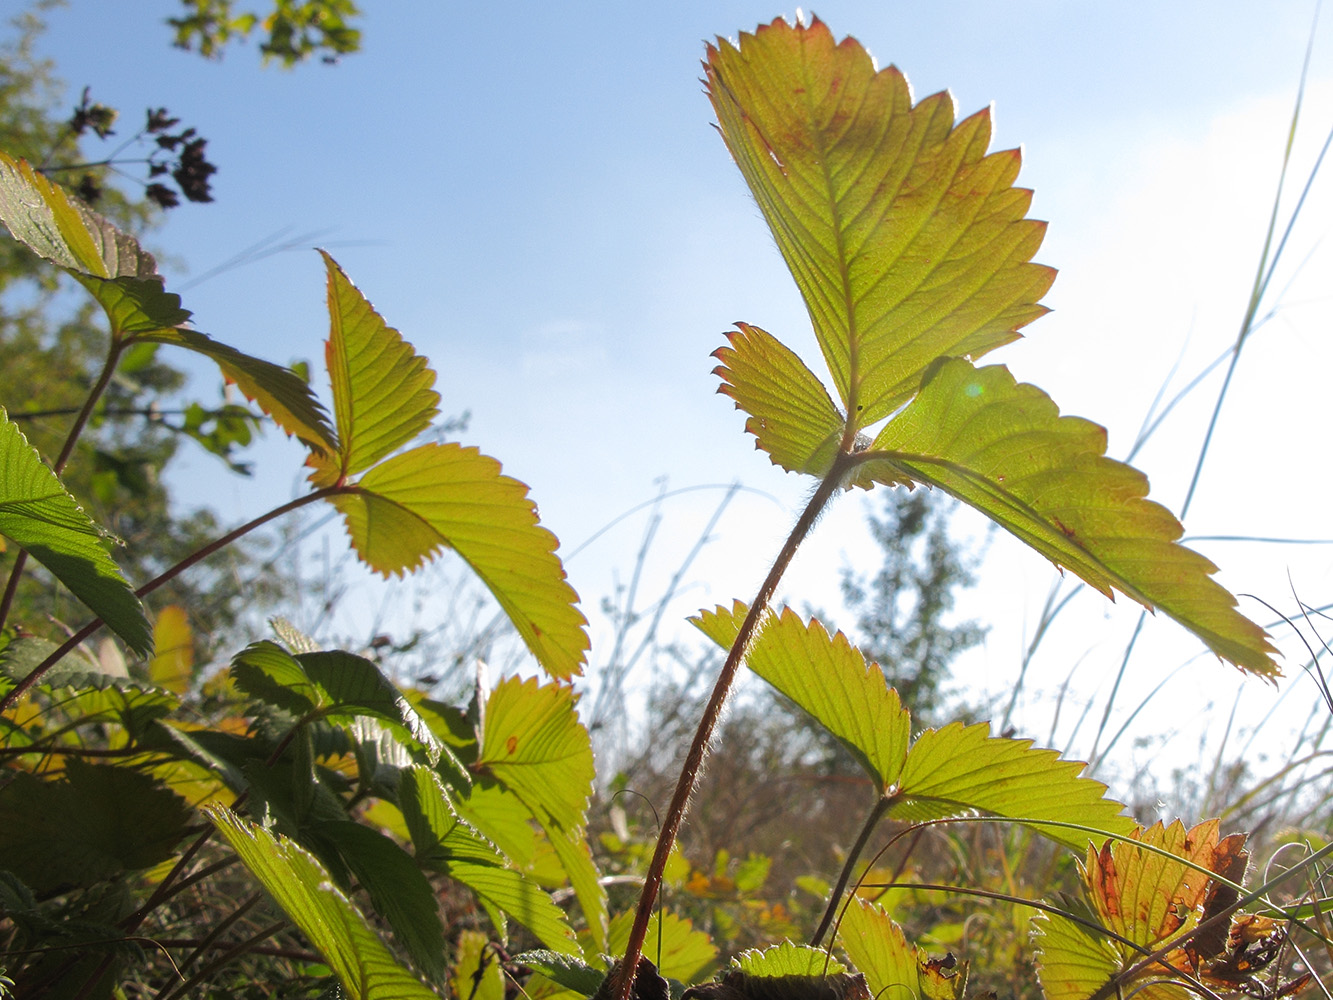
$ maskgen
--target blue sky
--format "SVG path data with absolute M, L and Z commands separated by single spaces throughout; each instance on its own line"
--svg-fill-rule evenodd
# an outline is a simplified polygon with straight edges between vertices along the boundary
M 260 68 L 253 44 L 212 63 L 169 49 L 168 0 L 122 4 L 75 0 L 53 14 L 42 46 L 69 84 L 127 112 L 163 104 L 209 139 L 217 205 L 181 207 L 152 238 L 175 285 L 278 233 L 326 246 L 385 317 L 434 362 L 445 412 L 472 411 L 466 437 L 531 485 L 544 519 L 569 548 L 656 490 L 659 476 L 675 487 L 744 482 L 692 574 L 672 620 L 710 603 L 752 595 L 805 490 L 758 455 L 710 372 L 724 330 L 737 319 L 764 326 L 800 350 L 813 346 L 802 304 L 719 137 L 699 81 L 703 39 L 736 34 L 793 9 L 755 3 L 417 4 L 365 2 L 364 50 L 335 67 Z M 1113 456 L 1124 456 L 1151 400 L 1179 359 L 1178 387 L 1233 339 L 1263 233 L 1313 9 L 1309 2 L 1045 2 L 827 2 L 814 10 L 838 34 L 855 34 L 883 64 L 898 64 L 919 96 L 950 88 L 963 115 L 994 102 L 997 147 L 1024 146 L 1023 184 L 1036 190 L 1032 215 L 1052 223 L 1039 259 L 1062 270 L 1048 301 L 1057 311 L 1027 329 L 1028 340 L 994 355 L 1070 411 L 1108 425 Z M 1188 526 L 1193 533 L 1329 537 L 1320 444 L 1326 424 L 1329 253 L 1317 241 L 1328 232 L 1330 199 L 1317 189 L 1290 250 L 1293 266 L 1312 253 L 1284 298 L 1288 306 L 1247 355 Z M 279 254 L 199 283 L 184 294 L 201 330 L 274 360 L 319 359 L 326 330 L 320 260 L 306 251 Z M 1017 677 L 1018 659 L 1053 576 L 1049 564 L 997 537 L 965 612 L 994 624 L 989 640 L 962 667 L 973 689 L 1000 692 Z M 1024 726 L 1043 736 L 1054 690 L 1074 667 L 1086 698 L 1104 697 L 1135 611 L 1088 600 L 1053 636 L 1045 674 L 1033 673 Z M 186 458 L 175 480 L 183 500 L 211 503 L 237 521 L 288 497 L 298 482 L 299 452 L 271 435 L 257 455 L 266 470 L 251 483 L 222 477 L 205 457 Z M 1288 569 L 1311 604 L 1333 599 L 1330 550 L 1213 543 L 1227 586 L 1286 601 Z M 830 512 L 788 582 L 793 599 L 834 608 L 839 566 L 874 568 L 856 498 Z M 1136 461 L 1153 478 L 1154 496 L 1178 511 L 1217 380 L 1181 406 Z M 629 573 L 645 524 L 640 516 L 605 534 L 568 567 L 595 620 L 597 601 Z M 669 501 L 644 588 L 661 587 L 721 496 L 704 490 Z M 1333 116 L 1333 35 L 1326 20 L 1317 35 L 1306 131 L 1296 157 L 1306 170 Z M 1140 690 L 1199 649 L 1168 622 L 1153 622 L 1128 679 Z M 1180 692 L 1230 698 L 1235 675 L 1206 657 L 1183 674 Z M 605 623 L 594 621 L 594 663 L 606 648 Z M 984 538 L 980 522 L 960 517 L 960 532 Z

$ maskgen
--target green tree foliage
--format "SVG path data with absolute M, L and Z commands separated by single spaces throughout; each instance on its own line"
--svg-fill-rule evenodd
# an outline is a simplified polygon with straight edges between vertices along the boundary
M 359 51 L 361 41 L 360 30 L 354 26 L 360 12 L 354 0 L 277 0 L 267 13 L 250 9 L 242 10 L 230 0 L 181 0 L 184 11 L 180 17 L 167 19 L 175 34 L 175 46 L 186 49 L 194 49 L 207 57 L 220 57 L 228 44 L 248 38 L 258 28 L 265 39 L 259 44 L 264 60 L 275 59 L 287 68 L 318 54 L 325 62 L 335 62 L 339 57 Z

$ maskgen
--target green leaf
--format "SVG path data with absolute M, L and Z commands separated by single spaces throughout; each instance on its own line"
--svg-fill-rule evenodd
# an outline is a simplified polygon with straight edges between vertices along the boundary
M 1061 760 L 1058 751 L 1033 748 L 1032 741 L 991 737 L 986 723 L 966 727 L 956 722 L 938 730 L 927 730 L 909 747 L 910 717 L 877 665 L 868 663 L 840 632 L 831 637 L 817 620 L 807 625 L 789 607 L 779 616 L 767 615 L 745 658 L 750 669 L 808 712 L 843 743 L 875 780 L 877 793 L 887 799 L 891 815 L 910 821 L 960 815 L 973 811 L 1017 819 L 1074 823 L 1113 833 L 1127 834 L 1135 827 L 1120 803 L 1104 798 L 1106 785 L 1080 776 L 1085 764 Z M 747 609 L 737 601 L 729 611 L 720 607 L 692 621 L 724 648 L 734 640 Z M 1081 850 L 1088 844 L 1088 833 L 1044 825 L 1038 828 L 1049 838 Z
M 806 626 L 794 612 L 785 608 L 779 618 L 768 614 L 746 657 L 747 666 L 815 718 L 843 744 L 875 780 L 877 795 L 899 783 L 911 734 L 910 716 L 876 664 L 868 664 L 860 650 L 850 644 L 840 631 L 831 638 L 817 620 Z M 729 611 L 720 607 L 690 620 L 721 646 L 729 648 L 748 609 L 738 600 Z
M 724 139 L 750 187 L 805 300 L 821 348 L 844 407 L 856 430 L 884 418 L 914 394 L 928 365 L 942 354 L 979 356 L 1018 337 L 1017 330 L 1047 311 L 1039 303 L 1055 272 L 1028 262 L 1043 238 L 1045 224 L 1024 218 L 1032 192 L 1013 187 L 1021 158 L 1018 150 L 987 154 L 991 127 L 988 109 L 955 125 L 952 98 L 943 92 L 912 106 L 908 82 L 894 66 L 877 73 L 869 54 L 852 38 L 838 44 L 822 22 L 793 26 L 780 19 L 741 37 L 739 48 L 721 39 L 707 52 L 706 83 Z
M 1171 512 L 1147 499 L 1147 479 L 1128 465 L 1105 458 L 1106 430 L 1083 419 L 1060 416 L 1055 404 L 1035 386 L 1017 383 L 1003 365 L 977 368 L 958 358 L 938 364 L 915 400 L 883 429 L 862 458 L 868 478 L 908 477 L 938 487 L 983 512 L 1031 546 L 1111 598 L 1113 587 L 1148 607 L 1158 607 L 1203 640 L 1220 657 L 1268 678 L 1280 674 L 1263 630 L 1235 610 L 1236 598 L 1209 577 L 1217 568 L 1204 557 L 1176 543 L 1183 530 Z
M 186 323 L 191 313 L 181 308 L 179 296 L 166 292 L 152 256 L 141 248 L 135 238 L 117 229 L 113 224 L 34 170 L 25 160 L 14 160 L 0 151 L 0 218 L 14 237 L 38 254 L 71 272 L 97 298 L 110 320 L 113 336 L 141 333 Z
M 505 1000 L 505 983 L 500 964 L 500 958 L 484 933 L 473 930 L 465 930 L 459 934 L 456 948 L 457 958 L 450 980 L 454 996 L 468 1000 Z
M 606 976 L 606 971 L 587 965 L 578 958 L 543 950 L 522 952 L 514 958 L 515 963 L 528 966 L 561 987 L 585 997 L 594 997 Z
M 641 952 L 655 964 L 659 973 L 664 977 L 686 983 L 700 982 L 710 972 L 717 962 L 718 949 L 705 932 L 694 927 L 692 921 L 668 911 L 652 918 Z M 632 910 L 617 915 L 610 925 L 607 948 L 611 954 L 623 955 L 628 945 L 634 914 Z
M 425 750 L 434 763 L 445 749 L 403 693 L 369 660 L 338 650 L 291 655 L 272 641 L 263 640 L 249 646 L 232 659 L 231 677 L 243 692 L 299 717 L 314 713 L 335 722 L 370 716 L 385 723 L 395 732 Z
M 434 890 L 415 862 L 402 848 L 379 832 L 352 821 L 318 823 L 314 832 L 332 843 L 361 887 L 366 890 L 376 911 L 387 921 L 399 943 L 406 949 L 416 968 L 433 981 L 441 981 L 446 973 L 444 931 Z
M 444 547 L 455 549 L 485 583 L 541 665 L 553 677 L 563 680 L 580 673 L 588 641 L 584 628 L 586 623 L 556 553 L 557 539 L 538 523 L 535 505 L 528 498 L 526 485 L 501 474 L 499 463 L 472 448 L 452 443 L 425 445 L 385 460 L 366 473 L 352 491 L 329 498 L 344 515 L 351 541 L 361 559 L 383 576 L 412 570 Z
M 398 796 L 403 816 L 409 830 L 418 862 L 424 866 L 433 866 L 452 860 L 463 860 L 504 867 L 506 860 L 498 847 L 464 821 L 457 813 L 438 775 L 428 767 L 412 766 L 402 770 L 399 776 Z
M 5 866 L 39 894 L 54 894 L 75 887 L 87 887 L 125 871 L 150 868 L 170 858 L 177 843 L 185 835 L 191 812 L 183 801 L 148 775 L 117 766 L 89 764 L 70 756 L 63 780 L 43 780 L 22 770 L 0 789 L 0 856 Z
M 146 657 L 152 650 L 152 632 L 140 602 L 107 551 L 103 535 L 19 431 L 0 406 L 0 533 L 13 541 L 54 574 L 60 582 L 121 637 L 133 651 Z
M 487 903 L 500 909 L 528 927 L 546 946 L 563 954 L 581 953 L 564 913 L 539 886 L 525 874 L 506 867 L 507 861 L 498 848 L 460 818 L 436 773 L 420 766 L 404 769 L 399 779 L 399 798 L 419 864 L 448 875 L 469 886 Z M 526 815 L 517 821 L 527 825 Z
M 186 329 L 163 329 L 136 336 L 138 341 L 171 344 L 208 357 L 216 363 L 225 378 L 236 385 L 247 398 L 255 402 L 289 435 L 293 435 L 317 452 L 331 452 L 337 448 L 337 442 L 324 410 L 304 380 L 290 369 L 243 353 L 200 332 Z
M 521 800 L 543 828 L 570 879 L 598 949 L 604 948 L 608 904 L 584 837 L 587 806 L 595 773 L 590 739 L 575 710 L 576 697 L 568 688 L 553 684 L 542 686 L 534 679 L 524 681 L 513 677 L 500 681 L 486 702 L 478 763 Z
M 826 973 L 831 975 L 846 973 L 848 968 L 823 950 L 787 941 L 783 941 L 777 945 L 761 950 L 748 950 L 733 958 L 733 967 L 747 975 L 764 978 L 790 976 L 821 977 Z
M 223 807 L 205 807 L 211 819 L 248 868 L 322 956 L 339 979 L 350 1000 L 437 1000 L 436 994 L 400 966 L 351 901 L 331 883 L 330 876 L 317 860 L 295 843 L 242 820 Z
M 325 695 L 310 678 L 300 663 L 282 647 L 269 640 L 262 640 L 247 647 L 233 658 L 230 670 L 231 679 L 243 693 L 296 716 L 303 716 L 326 704 Z
M 326 363 L 331 378 L 338 437 L 337 453 L 311 457 L 315 471 L 310 478 L 318 486 L 331 486 L 343 478 L 363 471 L 428 428 L 438 412 L 439 394 L 432 389 L 436 376 L 425 360 L 385 322 L 327 253 L 321 251 L 328 271 L 328 301 L 331 324 L 330 337 L 326 345 Z
M 1115 951 L 1110 942 L 1082 925 L 1055 915 L 1043 915 L 1035 921 L 1038 977 L 1044 994 L 1049 1000 L 1085 1000 L 1108 982 L 1121 969 Z
M 924 952 L 908 943 L 901 928 L 880 906 L 853 896 L 844 910 L 839 928 L 839 940 L 853 966 L 866 977 L 870 994 L 874 997 L 900 995 L 930 1000 L 961 1000 L 967 980 L 966 964 L 955 974 L 946 976 L 940 968 L 930 966 Z
M 340 650 L 300 653 L 296 659 L 312 682 L 322 690 L 326 705 L 325 716 L 334 721 L 344 721 L 353 717 L 366 716 L 379 720 L 426 751 L 431 763 L 437 762 L 444 748 L 404 694 L 388 679 L 372 661 Z
M 471 889 L 484 901 L 494 906 L 529 929 L 543 945 L 554 951 L 571 955 L 582 953 L 563 911 L 535 882 L 518 872 L 508 869 L 459 860 L 451 860 L 440 865 L 440 870 Z
M 756 447 L 768 453 L 773 463 L 788 471 L 822 476 L 829 470 L 843 434 L 844 419 L 829 397 L 827 390 L 797 355 L 764 330 L 740 322 L 739 333 L 727 334 L 730 346 L 719 349 L 712 355 L 722 363 L 713 370 L 724 382 L 717 391 L 733 398 L 737 408 L 749 413 L 745 429 L 756 436 Z

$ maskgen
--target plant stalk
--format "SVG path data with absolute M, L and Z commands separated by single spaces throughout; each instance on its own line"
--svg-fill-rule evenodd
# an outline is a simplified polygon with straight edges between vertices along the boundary
M 135 591 L 135 595 L 141 598 L 154 591 L 197 563 L 275 518 L 321 499 L 344 493 L 356 492 L 356 487 L 334 486 L 318 490 L 273 509 L 211 542 Z M 102 618 L 95 618 L 76 632 L 37 666 L 0 700 L 0 714 L 6 710 L 58 661 L 104 625 Z
M 849 453 L 839 452 L 826 476 L 817 487 L 784 544 L 756 595 L 733 643 L 699 723 L 666 815 L 644 883 L 623 960 L 614 974 L 612 994 L 616 1000 L 629 1000 L 652 912 L 661 884 L 665 867 L 686 812 L 715 728 L 746 651 L 782 577 L 799 547 L 839 487 L 844 473 L 855 461 Z
M 819 948 L 822 940 L 832 923 L 840 905 L 845 890 L 861 854 L 878 824 L 893 803 L 893 797 L 882 794 L 868 816 L 855 843 L 849 852 L 836 884 L 832 891 L 824 914 L 810 941 L 811 947 Z

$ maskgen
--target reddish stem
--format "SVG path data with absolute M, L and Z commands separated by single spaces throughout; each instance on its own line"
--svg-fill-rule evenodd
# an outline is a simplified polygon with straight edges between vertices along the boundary
M 656 844 L 656 848 L 646 876 L 623 960 L 617 970 L 612 992 L 616 1000 L 629 1000 L 648 926 L 667 862 L 686 812 L 718 719 L 756 628 L 784 573 L 799 547 L 838 488 L 852 456 L 839 451 L 830 470 L 815 491 L 783 546 L 751 605 L 719 675 L 692 742 Z

